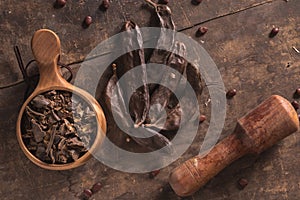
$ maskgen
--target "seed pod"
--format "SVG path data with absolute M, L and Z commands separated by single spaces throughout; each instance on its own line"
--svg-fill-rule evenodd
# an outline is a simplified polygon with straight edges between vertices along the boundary
M 127 53 L 116 60 L 117 66 L 118 66 L 116 72 L 119 80 L 125 74 L 134 68 L 134 73 L 128 74 L 123 78 L 124 82 L 119 85 L 122 89 L 125 103 L 125 105 L 129 105 L 129 112 L 134 121 L 134 126 L 138 127 L 145 121 L 149 108 L 149 93 L 147 83 L 146 85 L 147 80 L 146 69 L 144 57 L 144 53 L 142 45 L 143 41 L 139 27 L 131 21 L 125 23 L 121 31 L 125 31 L 124 36 L 120 42 L 120 46 L 125 49 L 132 47 L 131 49 L 134 49 L 134 46 L 138 46 L 139 48 L 132 52 Z M 135 68 L 137 66 L 141 66 L 139 68 Z M 130 96 L 131 92 L 133 94 Z
M 126 108 L 125 103 L 122 92 L 120 87 L 116 87 L 116 84 L 118 81 L 117 73 L 116 73 L 118 66 L 113 65 L 113 74 L 108 83 L 107 87 L 105 91 L 106 95 L 105 96 L 106 107 L 112 112 L 112 109 L 114 109 L 114 116 L 111 120 L 118 121 L 122 126 L 122 130 L 124 130 L 128 133 L 132 133 L 134 135 L 144 136 L 143 138 L 131 137 L 135 142 L 141 146 L 146 148 L 152 151 L 155 150 L 160 149 L 166 146 L 169 147 L 164 149 L 167 156 L 172 150 L 171 142 L 167 138 L 156 131 L 146 128 L 135 128 L 130 125 L 131 119 L 126 118 L 129 114 Z
M 173 93 L 176 89 L 179 82 L 181 78 L 180 74 L 183 74 L 186 68 L 187 64 L 186 60 L 182 57 L 178 55 L 183 55 L 183 57 L 186 53 L 186 47 L 181 43 L 177 42 L 175 45 L 174 53 L 171 54 L 167 63 L 167 64 L 170 68 L 166 69 L 166 71 L 160 73 L 163 74 L 162 79 L 159 86 L 155 90 L 151 96 L 150 106 L 152 109 L 152 116 L 150 116 L 150 118 L 152 122 L 156 122 L 162 114 L 166 109 L 170 102 L 171 97 Z M 175 70 L 179 72 L 179 75 L 177 75 L 171 70 Z M 164 86 L 165 85 L 169 86 L 168 87 L 168 88 Z
M 149 59 L 148 63 L 151 63 L 162 64 L 166 65 L 169 57 L 174 47 L 175 42 L 174 39 L 175 35 L 175 31 L 174 31 L 171 35 L 169 30 L 175 30 L 175 26 L 175 25 L 172 18 L 172 14 L 170 8 L 166 5 L 156 4 L 151 1 L 145 0 L 148 2 L 155 8 L 156 14 L 155 16 L 157 21 L 160 22 L 158 26 L 162 28 L 160 32 L 159 40 L 155 41 L 150 41 L 152 42 L 156 42 L 156 47 L 153 51 Z M 162 73 L 158 69 L 154 69 L 149 66 L 147 69 L 147 74 L 150 80 L 153 82 L 157 83 L 161 81 L 162 77 Z M 152 94 L 157 84 L 149 84 L 149 93 Z M 164 50 L 161 49 L 166 49 Z

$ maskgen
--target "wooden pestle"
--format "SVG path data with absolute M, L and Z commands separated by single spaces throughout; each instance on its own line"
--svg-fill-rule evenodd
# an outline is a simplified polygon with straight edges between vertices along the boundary
M 208 181 L 216 175 L 223 169 L 234 161 L 247 154 L 259 154 L 284 138 L 298 130 L 299 124 L 297 113 L 290 103 L 282 97 L 277 95 L 273 95 L 262 103 L 257 107 L 242 118 L 238 120 L 237 125 L 233 133 L 219 143 L 206 155 L 204 157 L 196 156 L 188 160 L 173 170 L 169 176 L 169 183 L 178 196 L 190 196 L 200 188 L 205 185 Z

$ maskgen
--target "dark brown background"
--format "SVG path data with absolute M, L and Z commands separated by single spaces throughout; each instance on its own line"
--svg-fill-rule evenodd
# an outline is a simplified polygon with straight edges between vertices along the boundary
M 259 103 L 272 94 L 279 94 L 292 101 L 294 90 L 299 87 L 300 67 L 300 54 L 293 50 L 292 45 L 300 49 L 300 0 L 271 0 L 267 1 L 259 0 L 204 0 L 200 6 L 192 6 L 189 0 L 171 0 L 170 5 L 178 29 L 201 43 L 215 61 L 220 71 L 227 89 L 236 88 L 239 94 L 227 103 L 227 114 L 223 137 L 233 130 L 236 120 Z M 197 143 L 193 145 L 179 161 L 163 169 L 155 179 L 149 179 L 147 174 L 127 174 L 108 168 L 92 158 L 85 166 L 69 171 L 47 171 L 36 166 L 27 159 L 19 147 L 15 135 L 15 125 L 18 112 L 22 102 L 25 83 L 16 86 L 0 90 L 0 128 L 1 132 L 0 147 L 0 199 L 73 199 L 81 193 L 84 188 L 89 188 L 96 182 L 100 181 L 104 188 L 91 199 L 177 199 L 176 195 L 167 186 L 168 175 L 173 168 L 188 158 L 197 153 Z M 142 26 L 148 26 L 150 18 L 150 12 L 142 6 L 143 0 L 127 0 L 113 1 L 109 10 L 105 13 L 98 10 L 101 1 L 70 0 L 63 9 L 54 9 L 51 1 L 40 0 L 30 1 L 9 0 L 0 2 L 0 87 L 22 79 L 13 51 L 13 45 L 19 45 L 25 63 L 32 59 L 30 41 L 34 31 L 43 28 L 50 28 L 59 35 L 62 45 L 61 61 L 65 64 L 81 60 L 100 42 L 118 32 L 124 19 L 130 19 Z M 186 199 L 207 199 L 211 200 L 232 199 L 292 199 L 299 199 L 300 195 L 300 139 L 298 131 L 258 157 L 245 157 L 227 168 L 193 196 Z M 208 33 L 200 38 L 195 38 L 196 25 L 203 22 L 209 29 Z M 91 15 L 95 22 L 87 29 L 82 29 L 81 22 L 86 15 Z M 248 178 L 249 184 L 242 192 L 237 187 L 237 180 L 242 177 Z M 281 27 L 279 33 L 273 40 L 267 37 L 273 25 Z M 210 120 L 200 126 L 199 139 L 206 131 Z M 209 116 L 210 109 L 201 104 L 202 112 Z M 208 93 L 205 89 L 202 101 L 203 104 L 208 98 Z M 80 65 L 72 65 L 73 69 Z

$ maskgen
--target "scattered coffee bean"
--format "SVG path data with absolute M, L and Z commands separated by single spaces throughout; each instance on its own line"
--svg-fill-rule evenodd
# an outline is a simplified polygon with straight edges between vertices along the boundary
M 227 99 L 231 99 L 232 98 L 237 94 L 237 90 L 236 89 L 232 89 L 230 90 L 226 93 L 226 95 Z
M 271 38 L 275 37 L 278 33 L 279 32 L 279 28 L 277 27 L 273 27 L 270 33 L 269 34 L 270 39 Z
M 110 4 L 109 0 L 103 0 L 102 3 L 99 8 L 100 10 L 105 11 L 109 8 Z
M 194 5 L 198 5 L 203 1 L 201 0 L 193 0 L 190 2 Z
M 208 29 L 208 28 L 204 26 L 200 26 L 197 30 L 196 35 L 198 37 L 202 36 L 207 33 Z
M 54 8 L 61 8 L 65 6 L 67 2 L 67 0 L 56 0 L 53 4 Z
M 298 88 L 297 90 L 296 88 L 295 95 L 297 95 L 299 98 L 300 94 L 300 88 Z
M 157 3 L 162 4 L 168 4 L 169 2 L 169 0 L 159 0 L 159 2 Z
M 243 178 L 241 178 L 241 180 L 240 178 L 238 182 L 239 188 L 239 189 L 243 190 L 248 184 L 248 183 L 247 179 Z
M 85 20 L 85 24 L 88 26 L 92 24 L 92 17 L 90 16 L 86 16 L 84 22 Z
M 99 182 L 98 182 L 94 184 L 91 189 L 91 192 L 94 194 L 102 189 L 102 184 Z
M 300 109 L 299 108 L 299 103 L 296 101 L 292 101 L 291 103 L 292 105 L 295 109 L 296 110 Z
M 57 5 L 61 6 L 62 7 L 66 5 L 67 1 L 65 0 L 56 0 Z
M 199 118 L 199 123 L 202 123 L 208 118 L 204 115 L 200 115 Z
M 149 178 L 153 179 L 154 178 L 160 173 L 160 170 L 156 170 L 149 173 Z
M 88 200 L 92 195 L 93 194 L 91 190 L 89 189 L 84 189 L 84 190 L 80 196 L 80 199 L 84 200 Z

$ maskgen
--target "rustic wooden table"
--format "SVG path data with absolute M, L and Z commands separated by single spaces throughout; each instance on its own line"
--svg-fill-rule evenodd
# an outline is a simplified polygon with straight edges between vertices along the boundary
M 15 134 L 15 126 L 17 115 L 23 100 L 23 96 L 26 86 L 22 79 L 13 50 L 13 45 L 18 45 L 25 62 L 31 60 L 30 40 L 34 32 L 41 28 L 50 28 L 58 34 L 62 43 L 61 63 L 75 63 L 70 66 L 75 69 L 81 66 L 75 62 L 82 60 L 100 42 L 117 33 L 125 19 L 133 20 L 141 26 L 145 26 L 149 24 L 151 14 L 148 9 L 144 9 L 142 0 L 132 0 L 112 1 L 110 9 L 105 12 L 99 10 L 100 0 L 93 1 L 81 0 L 68 1 L 66 6 L 60 9 L 53 9 L 53 1 L 24 1 L 10 0 L 0 2 L 0 73 L 0 128 L 1 132 L 0 149 L 0 199 L 76 199 L 85 188 L 89 188 L 98 181 L 104 185 L 102 189 L 90 199 L 179 199 L 167 185 L 168 174 L 176 166 L 197 153 L 197 143 L 193 144 L 189 150 L 176 162 L 163 169 L 157 177 L 150 179 L 147 174 L 133 174 L 125 173 L 108 168 L 95 159 L 90 160 L 86 165 L 69 171 L 50 171 L 39 168 L 29 161 L 18 146 Z M 236 120 L 272 94 L 279 94 L 292 101 L 295 89 L 299 87 L 300 61 L 300 53 L 294 50 L 293 46 L 300 49 L 300 0 L 238 0 L 205 0 L 198 7 L 185 0 L 178 0 L 169 2 L 178 30 L 198 41 L 209 53 L 215 61 L 222 76 L 226 89 L 235 88 L 239 91 L 237 96 L 227 102 L 227 113 L 223 136 L 229 134 L 234 128 Z M 249 156 L 241 159 L 228 167 L 194 195 L 185 199 L 205 199 L 209 200 L 232 199 L 284 199 L 295 200 L 300 198 L 300 137 L 298 131 L 258 157 Z M 208 33 L 199 39 L 194 36 L 199 23 L 209 27 Z M 80 27 L 85 15 L 91 15 L 95 21 L 87 30 Z M 210 118 L 210 108 L 203 105 L 209 96 L 206 88 L 203 95 L 201 110 Z M 249 181 L 249 185 L 243 190 L 238 190 L 237 181 L 243 177 Z M 268 35 L 273 25 L 280 27 L 279 34 L 271 40 Z M 204 134 L 208 128 L 209 120 L 200 126 L 199 135 Z M 17 85 L 10 87 L 5 86 L 19 81 Z

